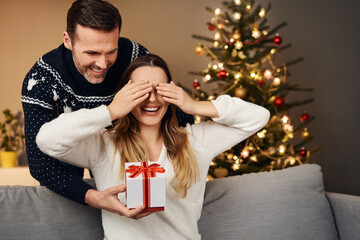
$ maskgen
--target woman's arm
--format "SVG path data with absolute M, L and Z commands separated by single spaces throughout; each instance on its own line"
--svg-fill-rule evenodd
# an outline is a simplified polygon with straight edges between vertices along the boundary
M 112 124 L 111 123 L 110 115 L 105 105 L 92 109 L 82 109 L 74 112 L 61 114 L 59 117 L 43 125 L 40 130 L 36 138 L 36 142 L 41 151 L 50 156 L 74 165 L 90 168 L 91 166 L 91 160 L 98 160 L 103 150 L 103 140 L 102 136 L 104 128 Z
M 265 126 L 268 121 L 270 114 L 268 110 L 258 105 L 244 101 L 242 99 L 225 95 L 219 96 L 216 100 L 208 101 L 196 101 L 186 94 L 182 88 L 178 87 L 173 83 L 168 84 L 161 84 L 157 88 L 159 94 L 162 95 L 167 102 L 175 104 L 181 108 L 185 112 L 191 114 L 197 114 L 204 116 L 211 117 L 214 122 L 204 122 L 188 126 L 188 131 L 190 131 L 198 143 L 208 149 L 209 154 L 213 157 L 242 141 Z

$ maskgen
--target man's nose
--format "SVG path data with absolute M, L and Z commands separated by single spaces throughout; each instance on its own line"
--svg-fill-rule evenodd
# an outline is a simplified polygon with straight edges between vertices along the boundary
M 107 65 L 107 61 L 106 56 L 100 56 L 97 60 L 97 66 L 101 68 L 102 69 L 106 69 Z

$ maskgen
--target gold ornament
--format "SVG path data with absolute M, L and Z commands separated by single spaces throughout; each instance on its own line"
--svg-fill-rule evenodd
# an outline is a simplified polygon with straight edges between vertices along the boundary
M 202 44 L 198 44 L 195 48 L 195 53 L 199 56 L 203 55 L 205 52 L 205 50 Z
M 232 35 L 232 39 L 235 41 L 239 41 L 241 37 L 241 34 L 237 31 Z
M 226 168 L 218 167 L 220 168 L 216 168 L 214 171 L 214 175 L 218 178 L 226 177 L 228 174 L 228 170 Z
M 302 139 L 306 140 L 310 138 L 311 136 L 311 135 L 307 128 L 305 128 L 301 134 Z
M 240 86 L 236 88 L 235 91 L 235 96 L 242 99 L 246 97 L 247 93 L 247 90 L 241 86 Z

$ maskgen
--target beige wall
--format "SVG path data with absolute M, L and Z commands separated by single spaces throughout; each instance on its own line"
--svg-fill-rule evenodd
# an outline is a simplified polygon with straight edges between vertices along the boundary
M 0 0 L 0 31 L 1 35 L 0 42 L 0 110 L 7 107 L 15 111 L 22 109 L 20 100 L 21 94 L 21 85 L 24 77 L 30 68 L 41 55 L 58 46 L 62 40 L 62 34 L 66 26 L 66 13 L 73 0 L 64 0 L 60 1 L 52 0 Z M 132 39 L 142 44 L 152 52 L 163 56 L 168 62 L 176 81 L 187 82 L 191 85 L 192 77 L 187 75 L 188 70 L 199 70 L 192 65 L 191 60 L 199 60 L 192 51 L 197 41 L 191 39 L 191 34 L 203 29 L 210 15 L 206 15 L 200 18 L 196 10 L 205 13 L 204 8 L 206 1 L 184 1 L 174 1 L 164 0 L 148 1 L 144 0 L 138 1 L 120 1 L 112 0 L 111 3 L 118 7 L 123 18 L 123 27 L 121 35 Z M 207 65 L 207 60 L 203 58 L 201 68 Z M 177 7 L 173 8 L 176 2 Z
M 301 100 L 311 97 L 316 98 L 314 103 L 290 112 L 294 120 L 305 110 L 318 118 L 308 127 L 316 139 L 309 144 L 309 149 L 319 146 L 323 149 L 311 158 L 321 164 L 323 168 L 326 190 L 342 192 L 360 195 L 360 176 L 358 172 L 360 165 L 358 149 L 359 144 L 360 126 L 358 122 L 360 115 L 359 101 L 360 77 L 360 44 L 356 43 L 360 36 L 360 16 L 358 12 L 360 1 L 319 0 L 315 1 L 257 0 L 254 2 L 265 4 L 272 2 L 272 9 L 268 16 L 270 26 L 274 27 L 285 20 L 289 25 L 280 31 L 284 43 L 293 43 L 292 47 L 282 53 L 277 59 L 286 62 L 301 57 L 305 58 L 304 62 L 290 67 L 291 76 L 288 80 L 305 88 L 314 88 L 314 92 L 290 94 L 286 101 Z M 190 38 L 193 33 L 212 37 L 205 24 L 213 16 L 205 10 L 205 6 L 220 7 L 223 0 L 110 0 L 120 11 L 123 17 L 123 27 L 122 36 L 126 36 L 144 45 L 152 52 L 160 55 L 168 61 L 175 80 L 191 86 L 193 78 L 186 73 L 191 70 L 202 70 L 208 63 L 207 57 L 198 57 L 192 52 L 198 41 Z M 29 69 L 41 55 L 58 46 L 62 40 L 62 33 L 65 28 L 65 15 L 73 0 L 0 0 L 0 111 L 7 106 L 14 111 L 21 109 L 20 96 L 22 80 Z

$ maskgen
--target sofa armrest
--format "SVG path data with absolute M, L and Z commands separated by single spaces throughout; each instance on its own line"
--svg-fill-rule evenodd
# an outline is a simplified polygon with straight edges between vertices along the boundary
M 349 195 L 345 194 L 327 192 L 326 195 L 330 203 L 333 213 L 338 230 L 339 235 L 341 240 L 350 240 L 357 239 L 360 235 L 360 196 Z

